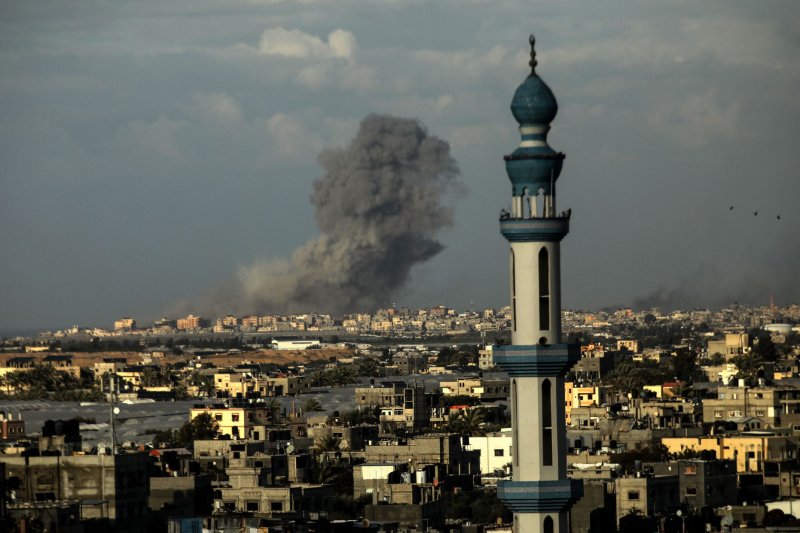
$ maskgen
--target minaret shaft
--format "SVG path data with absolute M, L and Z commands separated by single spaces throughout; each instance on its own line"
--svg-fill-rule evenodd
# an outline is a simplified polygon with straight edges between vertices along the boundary
M 558 242 L 513 242 L 511 246 L 510 258 L 511 270 L 511 296 L 513 321 L 512 326 L 512 344 L 518 345 L 541 344 L 556 344 L 561 340 L 560 299 L 560 247 Z

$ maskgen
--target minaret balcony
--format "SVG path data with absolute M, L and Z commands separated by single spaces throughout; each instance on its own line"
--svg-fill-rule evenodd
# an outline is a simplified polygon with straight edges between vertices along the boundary
M 562 479 L 564 480 L 540 481 L 502 481 L 498 483 L 497 496 L 513 513 L 542 513 L 567 511 L 573 503 L 583 496 L 583 480 L 573 479 Z
M 570 214 L 568 211 L 559 216 L 551 217 L 513 218 L 504 215 L 500 217 L 500 229 L 503 236 L 510 242 L 537 242 L 541 241 L 554 242 L 560 242 L 569 231 L 569 224 Z
M 498 345 L 493 347 L 493 358 L 496 365 L 513 377 L 541 377 L 562 376 L 579 361 L 581 357 L 579 344 L 541 344 L 539 345 Z

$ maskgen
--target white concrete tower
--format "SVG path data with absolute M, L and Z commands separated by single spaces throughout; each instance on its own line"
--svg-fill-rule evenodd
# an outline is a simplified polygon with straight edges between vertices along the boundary
M 520 126 L 521 144 L 511 155 L 505 156 L 507 173 L 512 185 L 511 213 L 503 212 L 500 219 L 501 233 L 510 243 L 510 274 L 512 318 L 512 345 L 495 347 L 495 363 L 510 374 L 513 439 L 513 480 L 498 485 L 498 496 L 514 514 L 514 531 L 518 533 L 567 533 L 567 509 L 582 493 L 582 483 L 566 477 L 566 456 L 567 448 L 564 405 L 564 374 L 580 357 L 578 345 L 561 344 L 560 265 L 559 250 L 560 242 L 569 230 L 570 211 L 556 213 L 556 183 L 562 168 L 564 154 L 553 150 L 547 143 L 547 134 L 558 108 L 551 89 L 537 76 L 533 36 L 531 36 L 531 73 L 516 91 L 511 106 L 512 113 Z

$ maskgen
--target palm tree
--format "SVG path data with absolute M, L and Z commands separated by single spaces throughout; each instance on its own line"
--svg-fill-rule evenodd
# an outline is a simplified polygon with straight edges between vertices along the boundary
M 316 398 L 312 398 L 307 400 L 303 404 L 303 411 L 306 412 L 325 411 L 320 401 Z
M 323 452 L 334 451 L 338 450 L 340 446 L 341 442 L 340 438 L 331 434 L 325 436 L 321 439 L 317 445 L 318 450 Z
M 278 420 L 281 407 L 281 403 L 278 399 L 273 397 L 265 402 L 265 407 L 267 410 L 267 417 L 269 420 L 274 422 Z
M 485 435 L 485 431 L 484 427 L 485 421 L 485 411 L 481 408 L 472 408 L 467 410 L 461 410 L 455 415 L 451 417 L 448 423 L 448 427 L 449 431 L 465 436 L 481 436 Z

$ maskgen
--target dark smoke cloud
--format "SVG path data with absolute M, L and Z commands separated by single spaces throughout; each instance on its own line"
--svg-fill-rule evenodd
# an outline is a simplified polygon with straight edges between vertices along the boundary
M 292 258 L 258 262 L 240 269 L 236 280 L 216 293 L 215 312 L 291 312 L 310 311 L 340 313 L 374 309 L 384 304 L 408 282 L 412 267 L 433 257 L 444 248 L 436 238 L 440 230 L 452 224 L 453 210 L 446 202 L 449 193 L 456 192 L 463 187 L 457 179 L 458 169 L 446 142 L 429 134 L 418 120 L 371 114 L 362 120 L 358 133 L 347 147 L 322 151 L 317 160 L 326 173 L 315 181 L 311 201 L 315 209 L 315 220 L 321 234 L 295 251 Z
M 788 224 L 769 237 L 761 247 L 742 246 L 746 251 L 736 255 L 730 251 L 720 255 L 720 260 L 714 264 L 703 263 L 697 266 L 675 286 L 670 288 L 662 287 L 635 299 L 631 305 L 636 309 L 657 308 L 665 312 L 678 309 L 707 308 L 717 309 L 734 303 L 763 306 L 770 302 L 771 297 L 780 305 L 800 302 L 800 248 L 797 244 L 800 240 L 800 232 L 794 224 Z

